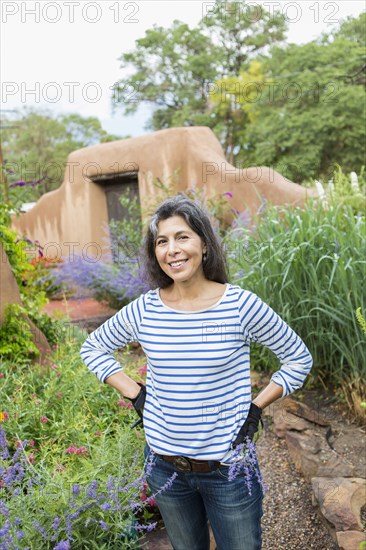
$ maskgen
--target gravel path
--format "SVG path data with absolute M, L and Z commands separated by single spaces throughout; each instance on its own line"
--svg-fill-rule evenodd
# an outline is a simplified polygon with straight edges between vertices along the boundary
M 318 515 L 317 508 L 312 505 L 310 484 L 305 481 L 292 464 L 285 441 L 274 434 L 269 426 L 268 417 L 264 419 L 265 430 L 257 445 L 259 463 L 263 479 L 267 489 L 263 503 L 264 514 L 262 519 L 263 539 L 263 550 L 337 550 L 338 546 L 334 542 L 327 529 Z

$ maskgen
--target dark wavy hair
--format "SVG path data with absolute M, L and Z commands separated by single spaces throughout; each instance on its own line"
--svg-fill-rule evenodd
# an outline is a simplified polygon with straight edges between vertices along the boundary
M 155 254 L 155 243 L 158 232 L 158 225 L 160 221 L 165 220 L 173 216 L 181 216 L 195 233 L 200 236 L 207 249 L 202 265 L 205 278 L 209 280 L 224 283 L 228 282 L 227 267 L 226 258 L 222 247 L 215 233 L 207 213 L 197 203 L 190 199 L 183 193 L 178 193 L 177 195 L 164 201 L 157 209 L 150 220 L 144 240 L 143 255 L 145 273 L 145 277 L 151 289 L 158 287 L 165 288 L 173 283 L 173 279 L 168 276 L 160 267 Z

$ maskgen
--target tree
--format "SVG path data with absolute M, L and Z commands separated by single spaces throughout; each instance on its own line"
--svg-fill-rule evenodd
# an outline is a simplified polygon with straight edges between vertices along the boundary
M 289 44 L 286 48 L 272 48 L 271 56 L 263 60 L 266 71 L 266 86 L 259 100 L 252 107 L 258 115 L 243 132 L 240 139 L 242 147 L 237 160 L 241 165 L 264 164 L 272 166 L 294 181 L 303 181 L 311 178 L 328 177 L 332 175 L 336 162 L 346 170 L 360 171 L 365 162 L 365 108 L 364 83 L 353 81 L 352 75 L 360 72 L 360 68 L 365 61 L 365 48 L 359 40 L 355 40 L 354 28 L 358 27 L 359 21 L 349 20 L 336 32 L 304 45 Z
M 114 102 L 122 104 L 125 114 L 135 113 L 140 102 L 152 103 L 156 108 L 148 125 L 150 129 L 156 130 L 174 126 L 203 124 L 211 126 L 210 118 L 206 108 L 207 104 L 202 92 L 202 81 L 213 81 L 217 74 L 216 61 L 220 54 L 220 50 L 214 47 L 210 40 L 198 29 L 190 29 L 187 24 L 175 20 L 170 28 L 165 29 L 156 25 L 151 29 L 147 30 L 144 38 L 136 40 L 136 49 L 132 52 L 125 53 L 121 56 L 122 68 L 126 68 L 131 64 L 134 68 L 134 73 L 118 82 L 114 89 Z
M 205 34 L 211 37 L 212 43 L 219 47 L 222 55 L 221 59 L 217 60 L 218 66 L 218 72 L 222 78 L 232 76 L 238 76 L 241 71 L 247 68 L 250 62 L 260 54 L 268 53 L 272 45 L 283 43 L 287 26 L 284 17 L 278 12 L 270 13 L 257 3 L 233 2 L 222 0 L 216 0 L 214 7 L 201 20 L 199 26 Z
M 253 103 L 255 103 L 259 94 L 263 92 L 265 81 L 265 76 L 263 72 L 263 64 L 255 60 L 249 64 L 248 70 L 240 72 L 239 77 L 235 76 L 230 76 L 216 81 L 210 99 L 214 107 L 215 113 L 219 113 L 219 118 L 222 122 L 217 124 L 215 130 L 217 134 L 222 129 L 222 133 L 225 137 L 224 148 L 228 160 L 233 164 L 235 153 L 236 157 L 240 151 L 240 143 L 243 132 L 250 122 L 255 120 L 259 114 L 253 107 Z
M 230 108 L 222 109 L 215 107 L 210 96 L 215 93 L 216 81 L 225 77 L 237 76 L 239 72 L 247 68 L 255 55 L 266 52 L 272 44 L 280 42 L 284 38 L 285 24 L 283 17 L 271 14 L 250 4 L 240 3 L 240 12 L 236 11 L 237 2 L 226 2 L 217 0 L 213 9 L 203 17 L 198 27 L 191 30 L 188 25 L 179 21 L 174 21 L 171 27 L 167 29 L 155 25 L 152 29 L 147 30 L 144 37 L 136 41 L 136 50 L 123 54 L 120 59 L 122 69 L 132 68 L 132 74 L 121 79 L 114 87 L 114 103 L 121 104 L 125 114 L 135 113 L 140 102 L 146 102 L 154 105 L 155 109 L 151 119 L 148 124 L 149 129 L 155 130 L 177 126 L 204 125 L 214 129 L 228 154 L 232 154 L 232 146 L 238 127 L 243 125 L 243 120 L 235 121 Z
M 355 42 L 359 45 L 365 47 L 366 45 L 366 35 L 365 31 L 366 25 L 366 12 L 363 12 L 358 18 L 350 17 L 350 16 L 345 19 L 338 30 L 336 30 L 333 34 L 335 38 L 345 38 L 350 41 Z
M 74 150 L 94 144 L 121 138 L 108 134 L 102 127 L 99 120 L 94 117 L 84 118 L 78 114 L 65 114 L 54 116 L 49 111 L 38 111 L 26 108 L 3 132 L 3 143 L 4 168 L 10 186 L 17 183 L 20 184 L 10 189 L 12 202 L 16 204 L 29 201 L 35 201 L 43 194 L 59 187 L 63 180 L 67 157 Z

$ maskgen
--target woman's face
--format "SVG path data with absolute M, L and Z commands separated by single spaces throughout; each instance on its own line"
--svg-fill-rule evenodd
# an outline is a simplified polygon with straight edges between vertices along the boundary
M 202 255 L 206 251 L 206 247 L 199 235 L 195 233 L 181 216 L 173 216 L 165 220 L 160 221 L 158 225 L 158 234 L 155 243 L 155 252 L 157 260 L 162 270 L 175 282 L 182 282 L 198 280 L 205 278 L 202 266 Z

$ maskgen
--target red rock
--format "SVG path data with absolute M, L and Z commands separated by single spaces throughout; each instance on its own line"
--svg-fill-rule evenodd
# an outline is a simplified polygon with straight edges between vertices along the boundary
M 321 426 L 329 426 L 329 421 L 324 418 L 320 413 L 320 412 L 304 404 L 297 401 L 290 397 L 287 397 L 281 401 L 281 408 L 288 412 L 305 419 L 313 423 L 317 424 Z
M 286 431 L 290 430 L 301 431 L 311 428 L 312 424 L 306 420 L 297 416 L 296 416 L 282 408 L 279 408 L 273 411 L 273 429 L 277 436 L 281 438 L 285 438 Z
M 366 497 L 366 480 L 362 478 L 342 478 L 344 477 L 332 478 L 316 477 L 311 480 L 313 490 L 313 494 L 320 507 L 321 512 L 324 518 L 334 527 L 336 532 L 347 531 L 362 531 L 361 512 L 361 508 L 364 504 Z
M 297 470 L 301 472 L 304 477 L 308 480 L 317 475 L 317 472 L 320 465 L 320 456 L 317 456 L 322 448 L 318 437 L 305 434 L 301 434 L 293 431 L 287 431 L 285 437 L 289 452 Z
M 361 543 L 366 541 L 366 537 L 365 534 L 359 531 L 345 531 L 341 532 L 336 532 L 336 540 L 340 550 L 359 550 L 361 547 Z
M 355 474 L 355 467 L 340 456 L 335 455 L 330 458 L 326 463 L 320 466 L 317 473 L 317 477 L 353 477 Z

